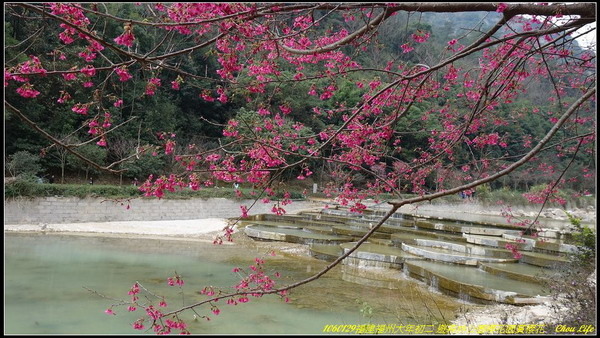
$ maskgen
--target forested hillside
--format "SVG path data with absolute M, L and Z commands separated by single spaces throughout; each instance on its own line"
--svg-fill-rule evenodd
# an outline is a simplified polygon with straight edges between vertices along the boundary
M 222 66 L 224 57 L 209 46 L 180 56 L 175 63 L 163 68 L 148 63 L 138 62 L 101 76 L 82 72 L 32 79 L 31 83 L 40 93 L 36 100 L 24 100 L 15 89 L 19 84 L 5 85 L 6 101 L 22 102 L 21 109 L 38 127 L 70 144 L 84 144 L 77 149 L 87 157 L 103 165 L 118 162 L 114 169 L 128 169 L 112 176 L 130 182 L 134 177 L 144 181 L 149 175 L 186 172 L 186 161 L 177 161 L 161 148 L 172 139 L 175 146 L 172 152 L 180 155 L 202 152 L 232 142 L 233 131 L 222 133 L 231 118 L 253 125 L 260 121 L 260 109 L 284 110 L 289 133 L 297 130 L 300 138 L 335 129 L 345 123 L 343 107 L 354 107 L 374 89 L 393 80 L 397 71 L 418 65 L 431 66 L 450 56 L 459 45 L 467 46 L 502 18 L 502 13 L 477 12 L 459 13 L 419 13 L 402 11 L 384 22 L 373 36 L 374 43 L 341 47 L 366 71 L 349 71 L 343 76 L 335 78 L 325 76 L 313 83 L 287 81 L 296 77 L 315 77 L 336 67 L 326 63 L 309 63 L 297 68 L 282 63 L 276 72 L 264 76 L 265 83 L 258 83 L 261 64 L 235 75 L 237 89 L 224 95 L 224 80 L 213 76 Z M 548 92 L 554 92 L 561 79 L 536 77 L 517 84 L 523 87 L 523 94 L 496 105 L 497 117 L 477 133 L 496 136 L 502 146 L 491 149 L 465 143 L 453 150 L 454 171 L 466 170 L 473 159 L 485 162 L 484 158 L 500 158 L 508 164 L 520 155 L 528 141 L 542 138 L 553 126 L 551 112 L 556 102 L 548 101 Z M 448 74 L 437 79 L 449 94 L 415 100 L 394 128 L 403 151 L 399 151 L 399 141 L 387 143 L 389 157 L 371 165 L 369 170 L 375 171 L 416 161 L 430 145 L 431 132 L 442 129 L 439 120 L 428 116 L 445 112 L 444 107 L 451 103 L 458 107 L 452 114 L 468 114 L 469 83 L 475 83 L 468 70 L 478 68 L 485 49 L 455 61 L 451 66 L 467 75 L 457 79 Z M 58 39 L 64 28 L 26 17 L 31 14 L 21 7 L 11 7 L 5 14 L 5 70 L 28 61 L 31 55 L 44 55 L 53 61 L 42 64 L 48 71 L 61 70 L 73 63 L 72 51 L 79 51 L 78 66 L 102 69 L 121 57 L 108 48 L 97 54 L 92 48 L 80 52 L 81 44 Z M 89 176 L 109 175 L 51 143 L 9 110 L 5 111 L 5 175 L 16 175 L 28 168 L 25 164 L 35 162 L 32 169 L 39 176 L 76 176 L 86 180 Z M 525 165 L 526 169 L 492 183 L 492 188 L 508 187 L 526 191 L 533 186 L 548 182 L 560 176 L 560 171 L 542 171 L 541 163 L 548 168 L 563 167 L 572 160 L 569 156 L 544 156 L 543 151 L 536 159 Z M 126 48 L 133 53 L 181 51 L 198 45 L 194 36 L 137 25 L 135 29 L 135 42 Z M 333 34 L 342 30 L 355 31 L 360 25 L 359 20 L 349 20 L 341 14 L 313 11 L 315 36 Z M 151 6 L 140 6 L 130 3 L 107 3 L 96 9 L 140 21 L 153 14 Z M 92 14 L 93 30 L 109 41 L 126 29 L 128 24 Z M 332 175 L 344 164 L 310 162 L 306 165 L 314 171 L 316 181 L 323 183 L 338 180 L 340 185 L 349 178 Z M 424 191 L 435 191 L 441 189 L 439 176 L 453 176 L 450 171 L 438 170 L 423 174 Z M 584 167 L 595 167 L 594 155 L 578 152 L 569 170 L 582 172 Z M 565 187 L 578 191 L 590 190 L 590 180 L 569 181 Z M 99 140 L 87 142 L 95 133 L 95 125 L 113 129 Z M 596 123 L 592 111 L 578 115 L 583 124 Z M 562 140 L 578 135 L 579 130 L 563 130 Z M 364 175 L 348 173 L 355 184 L 363 184 Z M 284 177 L 293 178 L 302 174 L 302 167 L 296 167 Z M 507 123 L 515 113 L 523 115 L 520 124 Z M 547 68 L 561 67 L 561 59 L 547 61 Z M 589 53 L 576 46 L 576 41 L 568 40 L 576 54 Z M 251 131 L 240 128 L 241 133 L 268 133 L 266 129 Z M 401 188 L 410 192 L 410 182 L 401 182 Z M 166 71 L 170 67 L 179 70 L 177 77 Z M 559 140 L 547 147 L 554 148 L 563 146 Z M 304 128 L 295 130 L 295 122 L 301 123 Z M 506 34 L 505 30 L 495 33 L 496 38 Z M 336 152 L 332 147 L 326 147 L 323 152 Z M 427 43 L 413 43 L 421 37 Z M 91 102 L 103 101 L 101 106 Z M 465 86 L 454 86 L 457 81 Z

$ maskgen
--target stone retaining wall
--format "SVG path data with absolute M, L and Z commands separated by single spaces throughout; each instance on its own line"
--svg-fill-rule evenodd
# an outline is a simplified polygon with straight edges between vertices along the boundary
M 4 224 L 72 223 L 87 222 L 136 221 L 175 220 L 214 218 L 233 218 L 241 215 L 240 205 L 250 206 L 254 200 L 234 200 L 222 198 L 198 199 L 136 199 L 131 201 L 127 210 L 127 201 L 123 204 L 98 198 L 48 197 L 46 198 L 24 199 L 4 200 Z M 297 211 L 322 206 L 318 203 L 309 201 L 297 201 L 284 207 L 289 214 Z M 266 204 L 259 202 L 249 211 L 249 215 L 265 213 L 270 213 L 274 203 Z

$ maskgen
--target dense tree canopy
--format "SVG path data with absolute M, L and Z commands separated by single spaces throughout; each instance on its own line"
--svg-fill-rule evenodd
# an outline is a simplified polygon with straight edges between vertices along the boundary
M 197 189 L 222 181 L 252 185 L 264 194 L 273 194 L 279 180 L 302 179 L 325 173 L 331 182 L 325 192 L 356 212 L 364 209 L 363 199 L 392 193 L 390 215 L 403 205 L 472 190 L 484 184 L 496 184 L 508 176 L 514 184 L 546 183 L 546 188 L 526 195 L 532 201 L 560 200 L 556 189 L 566 185 L 582 193 L 594 186 L 596 127 L 596 50 L 581 47 L 576 40 L 586 34 L 595 34 L 596 3 L 166 3 L 119 4 L 115 3 L 6 3 L 5 8 L 5 111 L 7 152 L 64 149 L 78 161 L 66 162 L 84 168 L 148 178 L 140 188 L 149 196 L 161 197 L 165 191 L 186 187 Z M 256 292 L 281 294 L 307 280 L 279 289 L 265 285 L 256 286 Z M 90 144 L 107 150 L 99 153 L 89 149 Z M 273 211 L 283 213 L 284 199 Z

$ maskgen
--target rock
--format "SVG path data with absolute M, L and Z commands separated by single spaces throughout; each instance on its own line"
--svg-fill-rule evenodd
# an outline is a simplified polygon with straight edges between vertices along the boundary
M 509 325 L 532 324 L 552 324 L 556 323 L 557 319 L 550 303 L 544 303 L 539 305 L 519 306 L 501 304 L 489 306 L 470 312 L 460 316 L 452 322 L 455 325 L 467 325 L 471 327 L 477 327 L 483 325 Z
M 513 213 L 514 216 L 519 217 L 527 216 L 527 214 L 521 209 L 517 209 L 519 210 L 515 210 Z
M 590 274 L 590 275 L 587 280 L 587 282 L 591 287 L 595 288 L 597 284 L 597 279 L 596 270 L 594 270 L 594 272 Z

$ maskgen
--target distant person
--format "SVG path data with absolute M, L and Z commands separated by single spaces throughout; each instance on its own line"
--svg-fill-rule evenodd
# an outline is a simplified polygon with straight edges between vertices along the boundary
M 467 190 L 465 191 L 464 192 L 465 198 L 469 201 L 473 200 L 472 199 L 472 195 L 473 191 L 471 190 Z
M 52 184 L 54 183 L 55 179 L 54 175 L 51 175 L 49 179 L 49 183 Z
M 139 183 L 138 179 L 136 178 L 134 178 L 133 181 L 133 186 L 136 186 L 137 187 Z
M 91 185 L 95 184 L 94 183 L 93 177 L 90 177 L 89 182 L 87 182 Z

